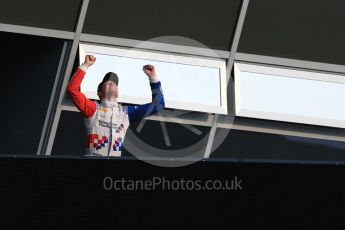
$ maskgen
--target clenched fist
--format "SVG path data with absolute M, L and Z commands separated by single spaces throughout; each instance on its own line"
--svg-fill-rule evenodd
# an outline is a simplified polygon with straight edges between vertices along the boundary
M 146 64 L 148 65 L 143 66 L 143 70 L 145 74 L 149 77 L 152 77 L 156 75 L 155 69 L 156 68 L 152 65 Z
M 96 60 L 96 57 L 92 55 L 86 55 L 85 58 L 84 65 L 86 65 L 88 67 L 94 64 Z

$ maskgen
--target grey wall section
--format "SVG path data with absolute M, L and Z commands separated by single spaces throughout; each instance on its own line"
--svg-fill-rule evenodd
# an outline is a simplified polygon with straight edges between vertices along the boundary
M 292 0 L 288 1 L 284 0 L 262 0 L 258 1 L 250 1 L 248 10 L 238 50 L 239 52 L 288 58 L 345 65 L 345 32 L 344 28 L 345 16 L 344 12 L 345 6 L 345 1 L 341 0 L 333 0 L 329 1 L 317 0 Z
M 12 24 L 26 26 L 37 27 L 51 29 L 70 31 L 74 31 L 78 17 L 79 11 L 81 4 L 82 0 L 60 0 L 56 1 L 36 0 L 25 1 L 17 0 L 1 0 L 0 7 L 0 23 Z
M 0 86 L 2 110 L 0 117 L 2 123 L 1 144 L 2 146 L 0 154 L 36 154 L 53 86 L 64 42 L 63 40 L 0 32 L 0 38 L 2 62 L 0 70 L 0 75 L 3 82 Z
M 222 144 L 212 153 L 210 158 L 217 159 L 247 160 L 280 161 L 312 161 L 335 162 L 340 161 L 345 162 L 345 143 L 342 142 L 330 141 L 288 136 L 263 133 L 252 132 L 236 130 L 231 130 Z M 215 138 L 217 138 L 218 132 L 217 130 Z
M 102 35 L 125 38 L 144 40 L 159 36 L 181 36 L 194 39 L 213 49 L 225 50 L 229 50 L 232 37 L 240 7 L 241 0 L 216 0 L 212 1 L 206 0 L 191 0 L 187 1 L 179 0 L 170 1 L 152 0 L 140 1 L 142 0 L 119 0 L 115 1 L 107 0 L 91 0 L 89 5 L 85 23 L 83 33 Z M 165 43 L 184 45 L 191 45 L 187 42 L 174 40 L 164 40 Z

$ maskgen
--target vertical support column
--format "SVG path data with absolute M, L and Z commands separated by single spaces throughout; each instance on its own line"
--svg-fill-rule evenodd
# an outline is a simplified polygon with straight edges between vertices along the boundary
M 58 101 L 55 114 L 50 133 L 48 140 L 47 146 L 45 151 L 45 155 L 51 155 L 51 153 L 56 133 L 61 114 L 62 110 L 62 106 L 61 106 L 63 98 L 64 98 L 65 92 L 70 76 L 71 76 L 74 62 L 78 48 L 79 43 L 81 34 L 85 19 L 87 10 L 89 4 L 89 0 L 83 0 L 82 6 L 80 11 L 79 16 L 73 41 L 70 53 L 67 64 L 66 70 L 64 75 L 60 93 L 58 96 Z
M 39 144 L 36 155 L 42 155 L 44 150 L 46 146 L 46 144 L 49 134 L 51 123 L 54 116 L 54 110 L 53 106 L 56 106 L 56 97 L 58 89 L 59 84 L 59 80 L 62 74 L 62 71 L 63 65 L 67 55 L 68 49 L 67 50 L 68 43 L 69 42 L 65 41 L 63 47 L 60 57 L 59 63 L 52 91 L 48 107 L 47 112 L 42 130 Z
M 238 19 L 234 36 L 232 43 L 229 57 L 227 61 L 227 83 L 229 82 L 231 77 L 231 73 L 233 66 L 241 34 L 246 14 L 249 2 L 249 0 L 243 0 L 242 3 L 240 13 Z M 212 150 L 212 147 L 216 133 L 217 125 L 219 114 L 215 114 L 215 115 L 212 122 L 212 126 L 209 135 L 208 140 L 205 151 L 204 158 L 209 158 L 210 155 Z

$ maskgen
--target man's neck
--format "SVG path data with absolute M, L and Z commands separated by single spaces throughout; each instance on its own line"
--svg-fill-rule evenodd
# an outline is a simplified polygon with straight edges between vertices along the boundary
M 117 102 L 117 98 L 113 97 L 106 97 L 102 99 L 104 100 L 113 102 Z

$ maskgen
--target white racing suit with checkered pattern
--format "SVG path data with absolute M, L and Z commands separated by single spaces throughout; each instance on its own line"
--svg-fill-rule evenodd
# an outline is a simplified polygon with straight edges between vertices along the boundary
M 150 85 L 152 93 L 152 102 L 142 105 L 135 106 L 133 105 L 124 105 L 120 103 L 106 100 L 94 101 L 87 99 L 85 95 L 80 92 L 80 85 L 87 70 L 81 66 L 75 72 L 67 88 L 72 100 L 78 109 L 83 113 L 87 135 L 86 148 L 86 155 L 103 156 L 121 156 L 121 152 L 123 149 L 126 131 L 131 123 L 137 122 L 144 118 L 164 109 L 165 103 L 160 81 L 158 81 L 156 76 L 150 80 Z

